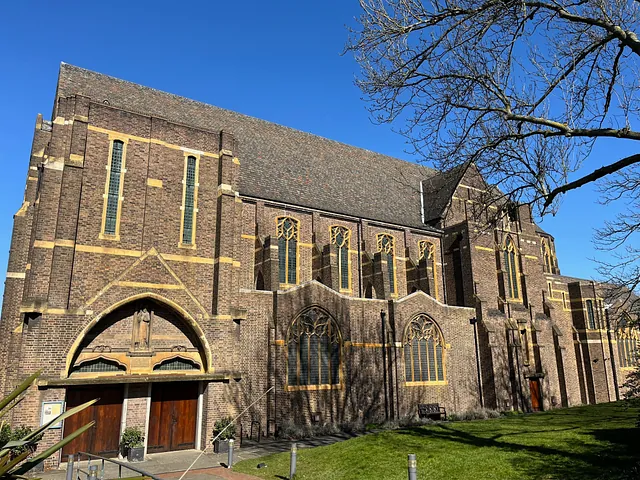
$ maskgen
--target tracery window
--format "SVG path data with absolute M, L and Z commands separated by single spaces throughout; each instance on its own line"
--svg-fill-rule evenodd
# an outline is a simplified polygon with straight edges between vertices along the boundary
M 165 371 L 188 370 L 199 370 L 199 367 L 192 361 L 183 358 L 176 357 L 164 361 L 157 365 L 152 369 L 155 371 Z
M 431 318 L 424 314 L 420 314 L 411 321 L 406 330 L 403 345 L 405 361 L 405 378 L 407 382 L 432 382 L 445 380 L 444 348 L 445 344 L 441 330 Z
M 127 371 L 125 367 L 113 361 L 110 361 L 103 358 L 99 358 L 91 360 L 85 361 L 81 363 L 77 366 L 73 368 L 73 373 L 92 373 L 115 372 L 122 372 Z
M 377 239 L 377 250 L 386 256 L 390 289 L 390 294 L 396 294 L 395 263 L 395 241 L 394 237 L 388 234 L 378 234 Z
M 340 381 L 341 347 L 341 338 L 339 330 L 333 318 L 326 312 L 320 308 L 314 306 L 302 312 L 292 323 L 287 334 L 287 385 L 291 387 L 304 386 L 327 386 L 338 385 Z
M 553 256 L 550 248 L 546 240 L 547 239 L 542 239 L 541 243 L 541 247 L 544 264 L 544 272 L 549 273 L 553 273 Z
M 279 280 L 281 284 L 297 284 L 298 277 L 297 272 L 298 243 L 299 235 L 299 222 L 291 217 L 281 217 L 277 219 L 277 230 L 279 261 Z
M 104 208 L 103 221 L 103 233 L 107 235 L 118 235 L 118 228 L 122 186 L 124 170 L 123 166 L 125 146 L 124 142 L 120 140 L 113 140 L 111 146 L 111 157 L 107 167 L 107 179 Z
M 198 162 L 195 156 L 188 156 L 186 159 L 184 183 L 183 208 L 182 229 L 181 241 L 183 245 L 191 245 L 194 243 L 196 202 L 197 182 L 197 166 Z
M 340 284 L 340 289 L 346 290 L 350 289 L 350 258 L 349 253 L 351 232 L 348 228 L 340 226 L 332 226 L 330 229 L 330 243 L 336 246 L 338 261 Z
M 508 236 L 503 247 L 504 261 L 503 265 L 505 274 L 506 286 L 505 290 L 509 298 L 516 299 L 520 298 L 518 276 L 517 258 L 516 247 L 511 237 Z
M 617 332 L 617 341 L 620 364 L 620 368 L 632 368 L 637 366 L 639 362 L 640 333 L 637 327 L 630 327 L 626 325 Z
M 434 298 L 438 299 L 437 275 L 436 258 L 436 246 L 431 242 L 422 240 L 418 242 L 419 252 L 419 260 L 426 260 L 427 270 L 427 275 L 429 271 L 428 268 L 431 267 L 431 279 L 433 280 L 434 290 L 433 294 Z
M 596 329 L 596 322 L 594 310 L 593 305 L 593 301 L 591 300 L 586 300 L 586 308 L 587 314 L 588 328 L 591 329 Z

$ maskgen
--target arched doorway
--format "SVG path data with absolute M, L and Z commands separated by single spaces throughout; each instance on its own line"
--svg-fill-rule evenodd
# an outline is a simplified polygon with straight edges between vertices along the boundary
M 125 427 L 132 426 L 141 429 L 145 433 L 147 452 L 156 452 L 195 448 L 198 425 L 198 398 L 201 388 L 198 380 L 207 370 L 207 348 L 193 324 L 174 306 L 152 297 L 141 297 L 122 304 L 92 322 L 69 355 L 67 375 L 72 386 L 67 388 L 67 409 L 95 398 L 101 398 L 98 402 L 65 422 L 65 435 L 92 420 L 96 426 L 63 448 L 63 455 L 81 451 L 106 456 L 117 456 L 120 437 Z

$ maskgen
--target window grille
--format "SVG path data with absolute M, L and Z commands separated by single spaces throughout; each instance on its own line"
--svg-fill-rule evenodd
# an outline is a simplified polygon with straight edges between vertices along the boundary
M 394 237 L 388 234 L 378 234 L 377 239 L 377 247 L 379 252 L 386 256 L 389 279 L 390 293 L 394 294 L 396 293 L 395 278 L 395 246 Z
M 189 370 L 199 370 L 199 367 L 193 362 L 185 359 L 179 358 L 175 358 L 164 361 L 153 368 L 154 371 L 166 371 Z
M 405 361 L 405 377 L 407 382 L 432 382 L 445 380 L 444 369 L 444 338 L 437 324 L 426 315 L 422 314 L 412 320 L 406 331 L 403 346 Z
M 119 372 L 126 371 L 125 367 L 115 362 L 102 359 L 96 359 L 94 360 L 86 361 L 75 367 L 73 370 L 74 373 L 90 373 L 113 372 Z
M 109 174 L 109 182 L 107 194 L 107 204 L 105 216 L 105 222 L 104 233 L 112 235 L 116 235 L 116 229 L 118 216 L 120 189 L 124 143 L 119 140 L 114 140 L 112 144 L 112 153 Z
M 299 229 L 298 221 L 289 217 L 280 217 L 277 223 L 277 230 L 279 261 L 279 279 L 281 284 L 297 284 L 297 256 Z
M 298 316 L 291 325 L 287 337 L 288 364 L 287 369 L 287 385 L 292 386 L 335 385 L 340 384 L 341 341 L 338 328 L 334 320 L 323 310 L 318 307 L 311 307 Z
M 335 226 L 331 228 L 331 234 L 330 243 L 336 246 L 338 261 L 340 284 L 341 289 L 350 289 L 349 260 L 349 254 L 351 231 L 345 227 Z
M 189 245 L 193 243 L 193 230 L 194 212 L 196 176 L 196 158 L 190 155 L 187 159 L 187 165 L 185 179 L 185 189 L 183 220 L 183 226 L 182 243 Z

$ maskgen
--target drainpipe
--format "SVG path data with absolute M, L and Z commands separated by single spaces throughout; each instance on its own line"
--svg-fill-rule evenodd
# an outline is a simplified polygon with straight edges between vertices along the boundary
M 481 367 L 479 353 L 478 340 L 477 323 L 477 319 L 474 317 L 469 320 L 470 324 L 473 326 L 474 334 L 475 351 L 476 359 L 476 363 L 478 383 L 478 387 L 480 404 L 481 408 L 484 408 L 483 392 L 481 372 Z
M 380 311 L 381 323 L 382 345 L 383 373 L 384 398 L 385 408 L 385 420 L 389 419 L 388 391 L 387 374 L 386 351 L 386 325 L 385 327 L 386 312 L 383 310 Z

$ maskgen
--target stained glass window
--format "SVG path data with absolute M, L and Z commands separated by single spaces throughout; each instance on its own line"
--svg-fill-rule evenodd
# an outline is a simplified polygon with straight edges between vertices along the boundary
M 101 358 L 98 359 L 86 361 L 75 367 L 74 366 L 73 373 L 90 373 L 113 372 L 123 372 L 127 369 L 118 363 Z
M 185 178 L 183 222 L 183 227 L 182 244 L 193 244 L 194 205 L 195 201 L 196 173 L 196 158 L 190 155 L 187 159 L 187 165 Z
M 437 279 L 436 256 L 436 250 L 435 246 L 432 242 L 426 241 L 418 241 L 419 253 L 419 260 L 426 260 L 427 271 L 427 275 L 428 281 L 431 280 L 433 281 L 434 289 L 433 295 L 436 299 L 438 298 L 437 289 Z
M 297 284 L 297 256 L 299 229 L 298 221 L 289 217 L 280 217 L 277 223 L 277 230 L 279 261 L 279 279 L 281 284 Z
M 425 382 L 444 381 L 444 357 L 443 353 L 444 343 L 444 338 L 437 324 L 426 315 L 422 314 L 414 318 L 407 328 L 403 344 L 405 363 L 405 377 L 407 382 Z
M 379 252 L 386 256 L 389 280 L 390 293 L 394 294 L 396 293 L 395 278 L 395 246 L 394 237 L 388 234 L 378 234 L 377 239 L 377 247 Z
M 510 236 L 509 238 L 508 236 L 504 246 L 504 268 L 506 284 L 506 292 L 509 297 L 515 299 L 519 298 L 519 285 L 517 275 L 518 268 L 516 262 L 517 262 L 516 247 Z
M 350 289 L 349 260 L 349 254 L 351 231 L 345 227 L 337 226 L 333 226 L 331 229 L 331 236 L 330 240 L 332 245 L 335 245 L 338 259 L 339 276 L 341 289 Z
M 328 313 L 318 307 L 311 307 L 298 316 L 291 325 L 287 337 L 288 364 L 287 369 L 288 376 L 287 383 L 290 386 L 325 385 L 335 385 L 340 383 L 341 344 L 339 331 L 335 322 Z
M 120 189 L 122 169 L 122 164 L 124 147 L 124 143 L 119 140 L 114 140 L 112 144 L 112 152 L 108 178 L 107 201 L 105 216 L 104 234 L 115 235 L 118 216 Z
M 596 323 L 593 305 L 593 301 L 591 300 L 586 300 L 586 307 L 587 313 L 588 327 L 586 328 L 592 329 L 596 329 Z
M 174 358 L 164 361 L 158 365 L 153 368 L 154 371 L 162 371 L 189 370 L 199 370 L 199 368 L 194 362 L 178 357 L 179 358 Z

